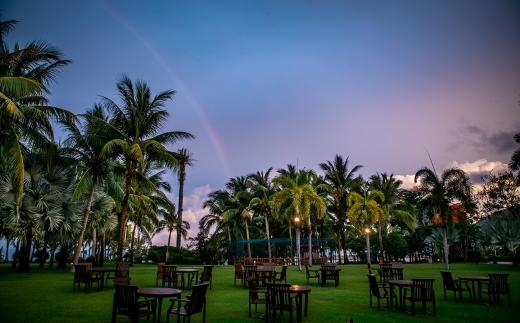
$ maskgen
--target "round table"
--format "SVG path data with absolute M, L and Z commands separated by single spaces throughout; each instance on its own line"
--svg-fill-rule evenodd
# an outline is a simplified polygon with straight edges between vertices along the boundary
M 300 305 L 297 312 L 297 322 L 301 322 L 302 320 L 301 306 L 302 302 L 302 295 L 305 295 L 305 297 L 304 316 L 307 317 L 308 309 L 308 295 L 311 290 L 311 288 L 306 286 L 296 285 L 292 285 L 289 289 L 291 293 L 297 293 L 299 297 L 299 301 Z
M 187 273 L 188 279 L 188 289 L 191 289 L 191 281 L 195 276 L 197 281 L 198 280 L 198 276 L 199 270 L 196 268 L 177 267 L 176 273 L 181 273 L 182 277 L 183 285 L 184 283 L 184 273 Z
M 102 290 L 104 286 L 104 285 L 108 287 L 108 281 L 111 272 L 116 272 L 117 270 L 116 268 L 102 267 L 92 267 L 92 268 L 88 270 L 91 272 L 100 273 L 101 275 L 101 284 L 100 289 Z M 106 278 L 106 282 L 105 283 L 104 275 L 105 273 L 109 273 L 108 274 Z
M 140 288 L 136 291 L 139 296 L 152 297 L 156 298 L 158 303 L 157 319 L 157 323 L 160 323 L 162 300 L 165 297 L 171 297 L 176 296 L 180 298 L 182 290 L 170 288 Z
M 483 276 L 459 276 L 458 278 L 459 282 L 466 281 L 470 281 L 472 285 L 472 289 L 473 299 L 474 302 L 477 302 L 476 297 L 476 293 L 474 283 L 476 281 L 478 282 L 483 281 L 489 281 L 489 277 Z

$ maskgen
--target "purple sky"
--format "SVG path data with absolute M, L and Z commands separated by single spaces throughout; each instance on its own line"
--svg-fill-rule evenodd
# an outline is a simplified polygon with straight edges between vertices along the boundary
M 198 139 L 182 142 L 171 149 L 187 147 L 197 161 L 195 167 L 188 169 L 186 185 L 185 217 L 192 222 L 192 236 L 196 232 L 198 219 L 205 214 L 200 204 L 210 190 L 223 189 L 228 179 L 271 167 L 284 169 L 289 163 L 319 171 L 318 164 L 333 159 L 334 155 L 349 156 L 350 166 L 364 165 L 361 172 L 366 178 L 376 172 L 394 173 L 408 180 L 422 166 L 430 166 L 427 148 L 438 171 L 453 165 L 466 169 L 474 179 L 493 168 L 501 169 L 518 146 L 511 137 L 520 130 L 520 3 L 516 1 L 240 1 L 69 1 L 3 0 L 3 19 L 21 21 L 6 39 L 11 47 L 18 41 L 22 46 L 35 39 L 44 39 L 61 49 L 74 63 L 64 70 L 58 84 L 52 87 L 51 104 L 81 114 L 102 95 L 116 99 L 116 80 L 121 73 L 146 81 L 155 93 L 169 88 L 178 92 L 168 106 L 172 119 L 163 131 L 189 131 Z M 163 235 L 153 241 L 160 244 L 166 241 Z M 177 187 L 176 176 L 171 176 L 172 186 Z M 171 197 L 177 202 L 176 188 Z

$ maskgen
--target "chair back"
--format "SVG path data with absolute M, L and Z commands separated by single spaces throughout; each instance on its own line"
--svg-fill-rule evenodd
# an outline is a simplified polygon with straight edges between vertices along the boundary
M 166 263 L 157 263 L 157 270 L 158 278 L 161 279 L 162 279 L 163 275 L 163 271 L 162 268 L 165 264 Z
M 165 265 L 162 267 L 163 273 L 163 282 L 175 282 L 177 279 L 177 274 L 176 269 L 177 271 L 177 266 Z
M 248 266 L 247 269 L 246 274 L 246 278 L 249 277 L 253 276 L 256 277 L 256 273 L 258 268 L 258 266 L 254 265 L 256 266 Z
M 390 262 L 390 263 L 393 269 L 394 268 L 403 268 L 402 266 L 402 262 Z
M 285 282 L 286 278 L 286 275 L 288 266 L 287 265 L 283 265 L 282 268 L 282 270 L 279 278 L 280 280 L 284 280 Z
M 139 309 L 137 302 L 137 291 L 138 287 L 136 286 L 121 284 L 114 284 L 115 290 L 114 295 L 114 299 L 113 310 L 118 314 L 123 314 L 131 316 L 134 316 Z
M 131 285 L 131 278 L 129 277 L 123 277 L 119 278 L 114 278 L 113 280 L 114 284 L 127 285 Z
M 87 267 L 87 271 L 92 269 L 93 265 L 93 263 L 88 263 L 86 262 L 81 264 L 84 265 Z
M 441 275 L 442 275 L 444 288 L 447 290 L 455 290 L 456 288 L 455 284 L 452 277 L 452 273 L 448 271 L 440 271 Z
M 263 266 L 265 269 L 269 269 L 273 271 L 275 271 L 275 268 L 276 264 L 271 262 L 269 263 L 264 263 Z
M 74 265 L 75 273 L 75 281 L 84 283 L 87 282 L 89 274 L 88 270 L 88 266 L 83 263 L 79 264 Z
M 380 264 L 380 268 L 378 271 L 380 278 L 380 282 L 382 282 L 386 283 L 387 282 L 391 279 L 392 275 L 392 264 Z
M 259 299 L 257 286 L 256 285 L 255 279 L 254 277 L 250 277 L 246 279 L 248 283 L 249 290 L 249 294 L 253 302 Z
M 117 264 L 116 271 L 116 277 L 119 278 L 129 277 L 130 275 L 129 273 L 131 262 L 120 262 Z
M 376 279 L 376 275 L 371 274 L 367 274 L 367 276 L 369 280 L 370 289 L 372 294 L 378 298 L 380 298 L 381 297 L 379 287 Z
M 213 265 L 205 265 L 204 268 L 203 272 L 201 275 L 200 281 L 210 281 L 212 277 L 212 273 Z
M 432 278 L 421 278 L 417 279 L 412 279 L 412 295 L 413 299 L 418 300 L 423 300 L 430 301 L 434 299 L 434 295 L 433 286 L 434 279 Z
M 239 263 L 235 263 L 234 265 L 236 278 L 244 278 L 244 273 L 242 267 L 243 266 Z
M 188 301 L 185 306 L 186 313 L 189 315 L 201 312 L 204 310 L 206 302 L 206 295 L 207 289 L 209 285 L 207 284 L 196 285 L 192 286 L 191 295 Z
M 292 300 L 290 296 L 290 290 L 291 284 L 283 283 L 266 283 L 267 289 L 267 300 L 269 309 L 274 311 L 277 310 L 292 310 Z
M 307 264 L 305 265 L 303 266 L 305 266 L 306 274 L 307 277 L 310 277 L 310 274 L 309 269 Z
M 490 287 L 489 287 L 492 293 L 508 293 L 509 287 L 507 282 L 509 274 L 503 273 L 489 273 L 488 275 L 489 277 Z

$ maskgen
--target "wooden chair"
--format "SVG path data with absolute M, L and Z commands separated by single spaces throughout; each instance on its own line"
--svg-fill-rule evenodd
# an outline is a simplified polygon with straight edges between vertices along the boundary
M 251 305 L 254 304 L 255 306 L 255 313 L 257 313 L 257 305 L 260 304 L 266 304 L 266 298 L 260 298 L 258 294 L 263 290 L 265 295 L 265 288 L 259 288 L 256 286 L 255 279 L 254 277 L 250 277 L 246 279 L 248 283 L 249 291 L 249 317 L 251 317 Z
M 411 289 L 405 288 L 403 299 L 404 306 L 405 312 L 406 310 L 406 301 L 409 301 L 411 304 L 411 312 L 406 312 L 414 316 L 415 314 L 415 302 L 421 302 L 422 306 L 423 312 L 431 314 L 435 316 L 436 315 L 435 300 L 433 286 L 434 278 L 421 278 L 419 279 L 412 279 L 413 285 L 412 283 Z M 426 302 L 431 302 L 433 310 L 430 312 L 426 311 Z M 410 291 L 410 296 L 406 296 L 408 291 Z
M 94 274 L 88 270 L 88 266 L 83 264 L 76 264 L 78 265 L 74 265 L 75 272 L 74 277 L 73 288 L 73 292 L 75 292 L 76 285 L 76 283 L 79 290 L 81 283 L 85 284 L 85 293 L 86 295 L 88 289 L 92 286 L 92 283 L 97 283 L 97 291 L 99 291 L 99 284 L 100 278 L 96 276 L 92 275 Z
M 380 264 L 380 269 L 378 269 L 379 279 L 380 283 L 386 283 L 393 278 L 392 275 L 392 265 L 390 264 Z
M 462 292 L 466 290 L 469 294 L 470 298 L 470 302 L 472 302 L 472 295 L 470 287 L 469 289 L 468 281 L 464 281 L 465 285 L 465 287 L 461 286 L 459 281 L 455 281 L 453 280 L 451 272 L 447 271 L 440 271 L 441 275 L 442 275 L 443 281 L 444 293 L 445 299 L 447 299 L 446 290 L 450 290 L 454 292 L 454 301 L 457 302 L 457 291 L 459 294 L 460 299 L 462 299 Z
M 288 266 L 287 265 L 283 265 L 281 270 L 280 275 L 279 277 L 276 277 L 278 273 L 276 271 L 274 274 L 271 278 L 271 282 L 282 282 L 286 283 L 286 275 Z
M 390 262 L 391 266 L 390 280 L 391 279 L 403 280 L 403 271 L 402 262 Z
M 265 319 L 266 323 L 270 322 L 269 321 L 269 316 L 271 315 L 273 320 L 276 320 L 276 314 L 279 310 L 282 315 L 284 311 L 288 311 L 290 316 L 290 322 L 292 323 L 292 312 L 297 309 L 300 305 L 298 302 L 298 295 L 291 295 L 290 290 L 291 284 L 273 283 L 266 283 L 267 287 L 266 302 L 266 312 Z
M 509 274 L 500 274 L 488 273 L 489 281 L 479 281 L 478 287 L 479 295 L 479 302 L 482 302 L 482 297 L 481 293 L 485 293 L 488 294 L 488 301 L 487 305 L 491 305 L 494 302 L 500 304 L 500 294 L 504 294 L 508 296 L 508 303 L 511 307 L 511 301 L 509 285 L 507 281 Z M 488 287 L 484 289 L 481 288 L 485 285 Z M 493 296 L 493 302 L 491 299 L 491 296 Z
M 187 299 L 178 299 L 174 298 L 170 299 L 171 304 L 167 312 L 167 321 L 169 323 L 170 315 L 177 315 L 177 322 L 180 322 L 180 317 L 183 316 L 183 323 L 186 316 L 188 319 L 188 323 L 189 323 L 192 315 L 203 312 L 202 322 L 205 323 L 206 313 L 206 292 L 209 284 L 202 284 L 200 285 L 195 285 L 192 287 L 192 291 L 191 295 L 187 296 Z M 175 309 L 174 306 L 176 301 L 178 305 Z M 186 304 L 182 307 L 180 306 L 182 303 Z
M 158 280 L 163 278 L 163 271 L 162 267 L 166 264 L 164 263 L 157 263 L 157 272 L 156 283 L 156 287 L 158 287 Z
M 315 275 L 311 275 L 310 271 L 308 267 L 308 265 L 305 265 L 306 274 L 307 284 L 309 284 L 309 279 L 312 278 L 317 278 L 318 280 L 318 285 L 320 282 L 320 271 L 318 270 L 313 270 L 314 274 Z
M 210 289 L 211 291 L 212 279 L 212 273 L 213 265 L 205 265 L 204 268 L 203 272 L 200 277 L 199 279 L 192 279 L 192 282 L 194 282 L 197 284 L 202 284 L 206 282 L 209 282 L 210 284 Z
M 121 278 L 114 278 L 113 280 L 115 286 L 115 284 L 124 285 L 131 285 L 131 278 L 129 277 L 123 277 Z M 138 301 L 139 307 L 147 307 L 148 311 L 150 308 L 151 303 L 149 302 L 147 297 L 146 296 L 144 301 Z
M 173 285 L 176 289 L 179 283 L 181 283 L 181 287 L 183 282 L 183 281 L 179 279 L 179 275 L 177 273 L 177 267 L 168 265 L 168 266 L 165 265 L 161 268 L 163 268 L 162 287 L 168 286 L 168 288 L 172 288 Z
M 243 280 L 242 281 L 243 288 L 245 288 L 245 281 L 246 279 L 245 274 L 240 263 L 236 264 L 234 264 L 235 272 L 235 279 L 234 286 L 236 286 L 236 283 L 237 279 Z
M 115 277 L 109 277 L 109 274 L 106 278 L 105 285 L 108 286 L 108 280 L 110 279 L 119 278 L 130 277 L 129 271 L 130 269 L 131 262 L 119 262 L 116 267 Z
M 353 323 L 353 318 L 351 317 L 349 317 L 347 321 L 347 323 Z
M 387 286 L 382 286 L 378 283 L 375 275 L 367 274 L 369 280 L 370 298 L 370 307 L 372 307 L 372 296 L 376 297 L 378 301 L 378 312 L 382 309 L 388 310 L 388 306 L 390 299 L 390 306 L 393 306 L 393 300 L 396 296 L 391 290 L 387 290 Z M 386 307 L 381 306 L 380 303 L 381 299 L 386 299 Z M 396 301 L 397 304 L 397 298 Z
M 261 278 L 262 282 L 262 285 L 265 286 L 265 283 L 272 280 L 272 277 L 273 279 L 276 268 L 276 264 L 272 262 L 268 262 L 263 264 L 263 268 L 271 271 L 269 272 L 262 272 Z
M 138 301 L 137 291 L 138 287 L 136 286 L 121 284 L 114 284 L 115 290 L 113 302 L 112 317 L 112 323 L 116 323 L 116 315 L 124 315 L 130 317 L 132 323 L 137 323 L 139 318 L 146 316 L 149 321 L 149 315 L 152 315 L 154 323 L 156 318 L 155 313 L 156 301 L 154 300 Z M 148 306 L 148 309 L 143 309 L 144 306 Z M 152 308 L 150 311 L 150 305 Z
M 336 288 L 339 284 L 339 272 L 336 268 L 322 267 L 321 270 L 321 286 L 323 287 L 325 282 L 328 280 L 334 280 L 335 286 Z

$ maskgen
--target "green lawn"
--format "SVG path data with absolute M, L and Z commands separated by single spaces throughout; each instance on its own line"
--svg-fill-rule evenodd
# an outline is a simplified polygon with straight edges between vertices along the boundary
M 313 279 L 308 286 L 313 289 L 309 295 L 309 315 L 302 320 L 307 323 L 344 322 L 352 315 L 356 323 L 369 322 L 379 323 L 384 322 L 414 322 L 417 317 L 423 322 L 515 322 L 520 314 L 520 269 L 513 269 L 511 265 L 471 264 L 462 264 L 454 263 L 452 267 L 453 278 L 463 275 L 473 275 L 486 276 L 488 272 L 505 272 L 510 274 L 509 281 L 512 292 L 512 306 L 507 306 L 507 298 L 501 297 L 502 305 L 490 306 L 470 302 L 466 292 L 464 303 L 454 303 L 451 291 L 448 295 L 448 300 L 444 300 L 440 270 L 444 270 L 444 264 L 404 264 L 404 278 L 425 277 L 435 278 L 437 317 L 426 314 L 418 314 L 414 317 L 399 311 L 378 311 L 376 307 L 369 308 L 368 283 L 366 265 L 341 265 L 340 284 L 336 289 L 330 281 L 323 289 Z M 17 274 L 10 264 L 0 264 L 0 322 L 78 322 L 110 322 L 113 292 L 112 282 L 102 292 L 96 292 L 95 288 L 86 295 L 81 291 L 72 292 L 73 274 L 65 270 L 32 267 L 30 274 Z M 248 291 L 239 287 L 233 287 L 234 266 L 215 266 L 213 273 L 213 289 L 208 291 L 207 310 L 207 322 L 263 322 L 262 318 L 248 318 Z M 131 268 L 132 284 L 142 287 L 155 287 L 156 265 L 140 264 Z M 288 283 L 306 285 L 305 272 L 299 272 L 295 266 L 290 266 L 288 270 Z M 170 303 L 166 298 L 163 302 L 162 322 L 167 322 L 165 313 Z M 289 322 L 288 313 L 277 317 L 277 322 Z M 194 315 L 192 322 L 201 322 L 202 315 Z M 130 322 L 124 316 L 118 316 L 117 322 Z M 258 311 L 264 311 L 263 305 Z M 184 291 L 183 297 L 189 293 Z

